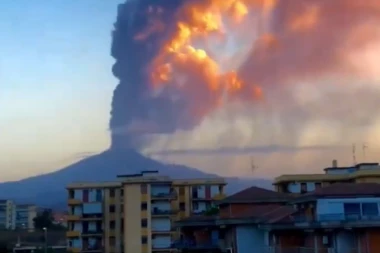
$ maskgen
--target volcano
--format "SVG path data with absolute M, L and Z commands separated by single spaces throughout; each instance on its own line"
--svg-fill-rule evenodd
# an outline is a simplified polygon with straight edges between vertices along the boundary
M 67 167 L 61 169 L 51 173 L 27 178 L 17 181 L 0 183 L 0 198 L 7 199 L 11 199 L 19 203 L 34 203 L 39 206 L 62 210 L 66 210 L 67 194 L 65 188 L 67 184 L 80 181 L 85 182 L 96 182 L 117 180 L 116 175 L 121 174 L 137 173 L 143 170 L 158 170 L 160 174 L 167 175 L 176 178 L 186 178 L 215 177 L 219 175 L 205 173 L 200 170 L 181 165 L 165 164 L 146 157 L 132 149 L 122 150 L 114 149 L 110 149 L 98 154 L 84 159 Z M 266 188 L 271 188 L 271 181 L 263 179 L 244 179 L 228 178 L 227 193 L 233 193 L 249 186 L 255 185 Z

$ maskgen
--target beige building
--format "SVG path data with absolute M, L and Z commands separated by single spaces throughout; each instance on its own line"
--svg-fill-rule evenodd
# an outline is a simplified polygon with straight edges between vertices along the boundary
M 119 181 L 104 183 L 76 183 L 68 186 L 69 197 L 68 202 L 69 208 L 67 240 L 70 250 L 74 252 L 117 252 L 131 253 L 172 252 L 174 243 L 181 235 L 172 227 L 173 221 L 192 215 L 201 214 L 211 207 L 214 201 L 225 197 L 224 190 L 225 182 L 223 178 L 193 179 L 179 180 L 159 175 L 157 171 L 144 171 L 139 174 L 118 176 Z
M 378 163 L 362 163 L 347 167 L 339 167 L 337 161 L 333 160 L 332 166 L 324 169 L 324 173 L 316 174 L 303 174 L 283 175 L 276 178 L 275 179 L 273 184 L 278 192 L 288 193 L 301 194 L 313 191 L 316 189 L 335 183 L 380 183 L 380 167 Z
M 28 204 L 21 204 L 15 206 L 15 228 L 18 229 L 24 229 L 30 231 L 34 231 L 34 219 L 37 215 L 38 211 L 38 209 L 36 205 Z

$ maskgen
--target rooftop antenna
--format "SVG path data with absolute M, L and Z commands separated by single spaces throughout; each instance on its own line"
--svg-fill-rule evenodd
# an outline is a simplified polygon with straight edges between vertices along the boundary
M 362 147 L 363 153 L 363 159 L 364 161 L 362 162 L 366 162 L 366 150 L 368 149 L 368 145 L 365 143 L 364 142 Z
M 255 165 L 253 157 L 251 157 L 251 170 L 253 174 L 254 172 L 257 168 L 257 166 Z
M 355 142 L 352 146 L 352 152 L 354 167 L 356 164 L 356 146 Z

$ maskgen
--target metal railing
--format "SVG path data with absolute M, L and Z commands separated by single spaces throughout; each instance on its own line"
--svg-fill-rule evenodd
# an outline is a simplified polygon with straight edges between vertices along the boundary
M 154 215 L 162 215 L 175 214 L 179 211 L 177 210 L 163 210 L 158 208 L 154 208 L 151 210 L 151 214 Z
M 154 198 L 175 198 L 177 197 L 177 193 L 175 192 L 168 192 L 170 193 L 162 192 L 157 192 L 155 193 L 151 193 L 151 197 Z
M 180 240 L 173 243 L 173 247 L 179 249 L 212 249 L 219 248 L 219 246 L 217 242 L 208 241 L 206 242 L 197 242 L 190 240 Z

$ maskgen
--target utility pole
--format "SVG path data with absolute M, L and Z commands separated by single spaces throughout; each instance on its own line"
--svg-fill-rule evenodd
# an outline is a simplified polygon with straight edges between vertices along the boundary
M 356 164 L 356 147 L 355 142 L 352 146 L 352 151 L 353 161 L 354 165 L 353 163 L 354 167 Z
M 251 157 L 251 170 L 253 174 L 254 172 L 257 168 L 257 166 L 255 165 L 253 157 Z

